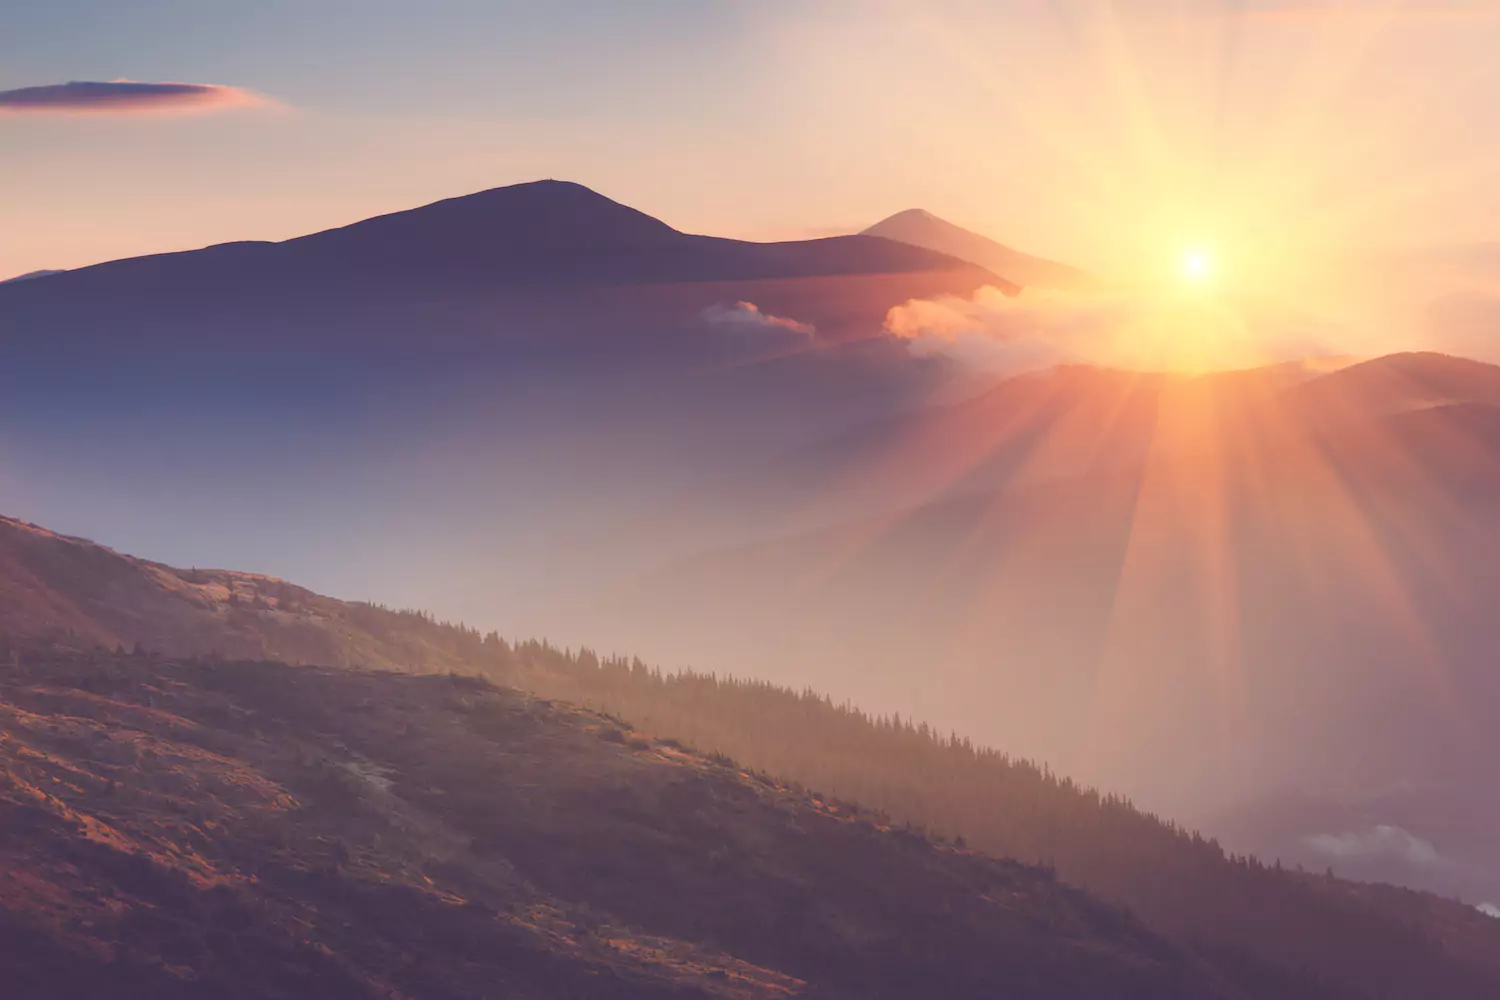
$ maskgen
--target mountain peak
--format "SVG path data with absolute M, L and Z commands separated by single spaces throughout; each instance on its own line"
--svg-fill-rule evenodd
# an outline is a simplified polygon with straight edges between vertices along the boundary
M 947 254 L 979 265 L 1021 286 L 1054 287 L 1073 287 L 1088 282 L 1088 277 L 1082 272 L 1069 266 L 1023 253 L 943 219 L 924 209 L 914 208 L 899 212 L 864 230 L 862 234 L 882 237 Z
M 661 221 L 612 200 L 583 185 L 569 181 L 546 179 L 484 190 L 373 218 L 290 241 L 294 245 L 323 245 L 336 242 L 374 240 L 386 245 L 404 243 L 493 246 L 498 242 L 535 249 L 565 249 L 583 247 L 613 248 L 658 245 L 680 239 L 682 234 Z
M 930 224 L 951 225 L 925 209 L 919 208 L 911 208 L 896 213 L 864 231 L 868 233 L 895 224 L 914 222 Z

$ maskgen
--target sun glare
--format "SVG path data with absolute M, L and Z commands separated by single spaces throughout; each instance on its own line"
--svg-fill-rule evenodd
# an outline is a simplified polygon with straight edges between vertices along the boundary
M 1182 278 L 1191 283 L 1200 284 L 1209 280 L 1213 275 L 1213 261 L 1209 254 L 1201 249 L 1191 249 L 1184 252 L 1179 261 L 1179 272 Z

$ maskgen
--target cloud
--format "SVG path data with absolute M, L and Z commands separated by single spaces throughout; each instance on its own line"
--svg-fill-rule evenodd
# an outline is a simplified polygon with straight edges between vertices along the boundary
M 816 327 L 788 318 L 775 316 L 762 311 L 754 302 L 739 301 L 732 306 L 717 303 L 704 309 L 701 314 L 704 320 L 713 326 L 734 329 L 782 329 L 809 339 L 816 335 Z
M 1265 301 L 1150 286 L 1102 286 L 1085 289 L 1024 289 L 1018 296 L 987 286 L 968 298 L 949 296 L 908 302 L 887 312 L 885 332 L 907 342 L 913 356 L 944 357 L 987 371 L 1010 374 L 1071 363 L 1142 370 L 1202 370 L 1256 366 L 1276 361 L 1349 352 L 1337 348 L 1340 332 L 1326 321 Z
M 813 325 L 763 312 L 754 302 L 739 301 L 732 306 L 719 303 L 707 307 L 700 314 L 703 320 L 711 326 L 732 334 L 774 334 L 779 339 L 793 338 L 803 342 L 811 342 L 816 336 L 816 329 Z
M 207 84 L 118 80 L 109 82 L 78 81 L 0 91 L 0 114 L 97 114 L 192 113 L 269 104 L 264 98 L 239 88 Z
M 1104 362 L 1104 341 L 1115 331 L 1131 324 L 1133 310 L 1125 298 L 1047 290 L 1028 290 L 1018 297 L 986 286 L 967 299 L 949 296 L 926 300 L 912 300 L 889 311 L 884 325 L 887 332 L 908 342 L 911 353 L 922 357 L 945 356 L 977 368 L 1015 372 L 1070 362 Z
M 1452 863 L 1440 854 L 1433 843 L 1392 825 L 1378 825 L 1366 831 L 1337 834 L 1317 834 L 1307 838 L 1308 845 L 1320 853 L 1343 859 L 1394 859 L 1425 867 L 1444 867 Z
M 1476 907 L 1482 912 L 1491 917 L 1500 918 L 1500 906 L 1490 903 L 1481 903 Z

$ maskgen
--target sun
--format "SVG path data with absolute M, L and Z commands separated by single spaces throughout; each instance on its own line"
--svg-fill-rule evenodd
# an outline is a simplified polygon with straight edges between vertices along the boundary
M 1199 248 L 1192 248 L 1183 252 L 1179 260 L 1178 269 L 1180 277 L 1187 282 L 1195 284 L 1202 284 L 1207 282 L 1213 277 L 1214 269 L 1213 259 L 1206 250 Z

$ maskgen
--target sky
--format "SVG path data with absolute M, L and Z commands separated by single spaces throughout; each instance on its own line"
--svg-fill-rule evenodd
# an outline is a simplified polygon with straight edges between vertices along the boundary
M 797 238 L 856 230 L 898 210 L 917 206 L 1026 250 L 1109 271 L 1201 246 L 1269 273 L 1291 269 L 1315 247 L 1455 245 L 1500 240 L 1500 100 L 1500 3 L 1483 0 L 1001 0 L 748 2 L 697 0 L 426 0 L 223 0 L 10 0 L 0 35 L 0 93 L 112 80 L 201 85 L 201 91 L 86 106 L 67 91 L 53 105 L 0 96 L 0 275 L 243 239 L 279 239 L 470 191 L 548 176 L 579 181 L 686 230 L 755 239 Z

